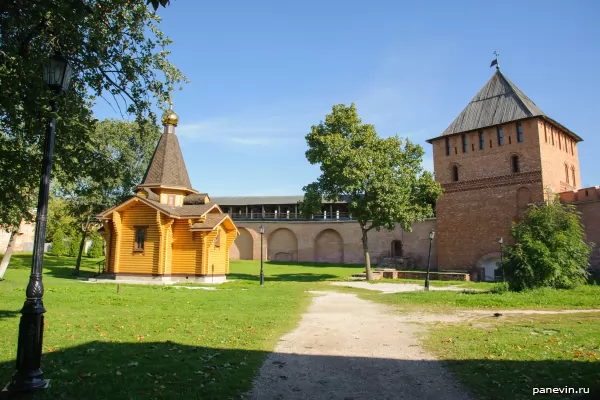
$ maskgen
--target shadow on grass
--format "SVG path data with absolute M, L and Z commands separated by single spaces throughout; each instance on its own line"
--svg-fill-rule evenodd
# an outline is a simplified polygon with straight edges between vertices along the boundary
M 270 281 L 300 282 L 314 282 L 332 280 L 338 280 L 340 276 L 328 274 L 300 273 L 292 273 L 288 274 L 281 274 L 265 276 L 265 282 Z M 226 276 L 230 280 L 236 280 L 259 281 L 259 275 L 238 273 L 231 273 Z
M 328 268 L 335 267 L 338 268 L 349 268 L 364 267 L 364 264 L 340 264 L 334 263 L 312 262 L 280 261 L 269 261 L 264 263 L 267 265 L 274 265 L 297 266 L 319 267 Z
M 43 365 L 46 379 L 51 379 L 51 387 L 31 397 L 37 399 L 178 399 L 236 399 L 251 388 L 253 379 L 264 361 L 261 376 L 255 384 L 256 396 L 247 398 L 269 399 L 342 398 L 363 399 L 381 398 L 430 399 L 469 399 L 444 370 L 441 362 L 433 360 L 416 360 L 268 353 L 261 351 L 210 348 L 166 342 L 118 343 L 94 341 L 74 347 L 44 354 Z M 590 388 L 590 393 L 583 396 L 566 395 L 562 398 L 593 399 L 598 397 L 598 363 L 559 361 L 528 362 L 524 361 L 463 360 L 450 362 L 449 366 L 460 375 L 476 394 L 492 400 L 530 398 L 534 387 L 549 388 Z M 0 382 L 8 382 L 14 370 L 14 361 L 0 364 Z M 4 394 L 4 399 L 32 398 Z M 549 398 L 539 395 L 534 398 Z
M 43 262 L 44 268 L 44 274 L 52 277 L 68 279 L 78 279 L 73 274 L 76 262 L 76 257 L 62 257 L 55 256 L 50 253 L 45 253 Z M 32 260 L 32 253 L 15 253 L 11 258 L 9 268 L 12 269 L 28 270 L 31 268 Z M 92 260 L 85 257 L 82 260 L 79 277 L 85 277 L 94 275 L 98 271 L 97 259 Z
M 20 311 L 16 310 L 0 310 L 0 320 L 4 319 L 8 319 L 20 316 Z

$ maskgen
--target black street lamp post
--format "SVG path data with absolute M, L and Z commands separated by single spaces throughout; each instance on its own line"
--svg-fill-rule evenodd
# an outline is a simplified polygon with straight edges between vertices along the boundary
M 432 242 L 435 236 L 435 233 L 432 229 L 429 234 L 429 239 L 430 241 L 429 246 L 428 259 L 426 276 L 425 285 L 425 290 L 429 290 L 430 286 L 430 264 L 431 256 Z
M 263 260 L 263 241 L 264 229 L 263 225 L 260 225 L 259 230 L 261 236 L 260 245 L 260 286 L 264 286 L 264 281 Z
M 505 281 L 505 275 L 503 267 L 503 237 L 501 237 L 498 240 L 499 245 L 500 243 L 500 266 L 502 273 L 502 277 L 504 283 Z
M 29 282 L 26 291 L 26 300 L 21 311 L 22 315 L 20 320 L 16 364 L 16 371 L 6 389 L 10 391 L 32 391 L 48 387 L 49 381 L 44 379 L 41 364 L 45 309 L 42 301 L 44 290 L 42 280 L 42 273 L 49 191 L 56 124 L 55 113 L 59 110 L 56 101 L 51 99 L 52 116 L 45 133 L 44 150 L 36 218 L 36 222 L 31 273 Z M 49 59 L 44 68 L 44 79 L 49 88 L 58 95 L 67 91 L 71 77 L 72 70 L 67 60 L 63 56 L 55 55 Z

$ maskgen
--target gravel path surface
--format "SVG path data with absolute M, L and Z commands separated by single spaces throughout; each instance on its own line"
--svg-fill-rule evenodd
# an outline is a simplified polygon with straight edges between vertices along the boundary
M 343 399 L 347 400 L 376 399 L 472 400 L 435 358 L 420 347 L 418 339 L 424 328 L 401 316 L 394 313 L 387 306 L 360 299 L 354 294 L 330 292 L 314 292 L 313 302 L 296 329 L 281 338 L 274 351 L 267 358 L 254 382 L 254 388 L 244 397 L 248 399 Z

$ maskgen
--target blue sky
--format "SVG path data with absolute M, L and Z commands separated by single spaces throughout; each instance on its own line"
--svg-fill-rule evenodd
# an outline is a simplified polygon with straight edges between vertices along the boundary
M 172 0 L 170 8 L 160 10 L 162 30 L 173 39 L 171 60 L 192 82 L 173 94 L 174 108 L 181 118 L 177 132 L 193 187 L 214 196 L 241 195 L 290 195 L 302 193 L 302 187 L 317 178 L 320 171 L 305 160 L 305 135 L 329 113 L 334 104 L 355 102 L 362 120 L 374 124 L 380 136 L 399 134 L 421 144 L 426 151 L 424 165 L 432 170 L 431 147 L 424 140 L 440 135 L 495 71 L 489 67 L 495 49 L 500 53 L 501 70 L 549 116 L 566 126 L 585 140 L 579 146 L 582 186 L 600 185 L 600 169 L 593 166 L 600 142 L 596 121 L 600 88 L 600 23 L 600 2 L 543 0 L 483 2 L 479 1 L 381 1 L 329 0 L 293 2 L 255 0 L 222 2 Z M 121 117 L 100 103 L 96 108 L 97 117 Z

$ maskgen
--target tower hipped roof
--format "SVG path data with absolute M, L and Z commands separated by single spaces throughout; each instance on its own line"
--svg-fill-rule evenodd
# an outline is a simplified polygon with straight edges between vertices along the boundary
M 550 118 L 528 97 L 515 85 L 498 70 L 494 74 L 444 132 L 438 137 L 427 141 L 431 143 L 434 139 L 512 122 L 534 117 L 540 117 L 564 130 L 578 141 L 582 140 L 581 138 L 557 122 Z

